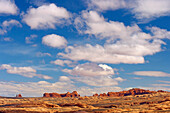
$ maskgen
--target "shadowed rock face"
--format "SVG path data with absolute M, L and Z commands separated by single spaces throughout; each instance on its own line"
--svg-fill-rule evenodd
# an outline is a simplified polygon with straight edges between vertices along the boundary
M 104 94 L 100 94 L 98 95 L 103 97 L 104 96 L 115 97 L 119 97 L 131 95 L 133 96 L 137 95 L 146 94 L 150 94 L 158 92 L 156 91 L 151 91 L 137 88 L 132 88 L 134 89 L 131 89 L 127 91 L 113 92 L 108 92 L 107 94 L 103 93 Z M 99 94 L 96 94 L 92 96 L 96 96 Z M 162 91 L 157 91 L 160 92 L 165 92 L 161 90 Z
M 78 91 L 73 91 L 72 93 L 68 92 L 64 94 L 54 93 L 45 93 L 44 92 L 43 97 L 80 97 L 80 95 L 76 92 Z

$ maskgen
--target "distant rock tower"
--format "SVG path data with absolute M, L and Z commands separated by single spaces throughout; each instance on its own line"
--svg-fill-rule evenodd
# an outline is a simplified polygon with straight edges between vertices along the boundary
M 22 98 L 22 95 L 21 94 L 17 94 L 16 97 L 18 98 Z

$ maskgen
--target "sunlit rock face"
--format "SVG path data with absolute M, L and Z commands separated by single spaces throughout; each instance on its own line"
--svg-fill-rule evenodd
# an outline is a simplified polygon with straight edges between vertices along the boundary
M 44 92 L 43 97 L 80 97 L 80 95 L 76 92 L 78 91 L 73 91 L 72 93 L 68 92 L 64 94 L 54 93 L 45 93 Z
M 158 92 L 165 92 L 161 90 L 162 91 L 158 90 L 160 91 L 151 91 L 137 88 L 132 88 L 134 89 L 131 89 L 127 91 L 113 92 L 108 92 L 107 94 L 103 93 L 104 94 L 99 94 L 99 96 L 105 96 L 114 97 L 118 97 L 132 95 L 132 96 L 146 94 L 150 94 Z M 96 95 L 92 95 L 94 96 L 98 96 L 98 94 L 94 94 Z

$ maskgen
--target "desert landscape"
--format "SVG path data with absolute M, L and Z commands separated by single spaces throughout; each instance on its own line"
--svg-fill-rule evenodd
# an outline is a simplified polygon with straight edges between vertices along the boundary
M 170 113 L 170 0 L 0 0 L 0 113 Z
M 75 90 L 71 93 L 68 92 L 64 94 L 52 93 L 44 93 L 43 97 L 33 97 L 35 98 L 28 97 L 24 97 L 20 94 L 15 97 L 1 97 L 0 100 L 0 113 L 108 113 L 116 113 L 121 112 L 125 113 L 129 112 L 136 113 L 161 112 L 168 113 L 170 112 L 170 92 L 162 91 L 163 90 L 156 91 L 152 91 L 135 88 L 134 88 L 127 91 L 113 92 L 108 92 L 106 95 L 105 93 L 101 94 L 95 94 L 92 96 L 87 96 L 81 97 Z

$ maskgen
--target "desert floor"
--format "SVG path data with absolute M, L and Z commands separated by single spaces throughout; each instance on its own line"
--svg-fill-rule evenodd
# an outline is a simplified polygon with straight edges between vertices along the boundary
M 59 113 L 88 113 L 86 112 L 95 113 L 105 113 L 107 112 L 112 113 L 117 113 L 121 112 L 125 113 L 129 112 L 136 113 L 145 113 L 152 112 L 157 113 L 161 112 L 166 113 L 170 113 L 170 93 L 158 93 L 154 94 L 148 94 L 132 96 L 118 97 L 84 97 L 70 98 L 66 97 L 62 98 L 46 98 L 42 97 L 30 98 L 19 98 L 1 97 L 0 100 L 0 113 Z

